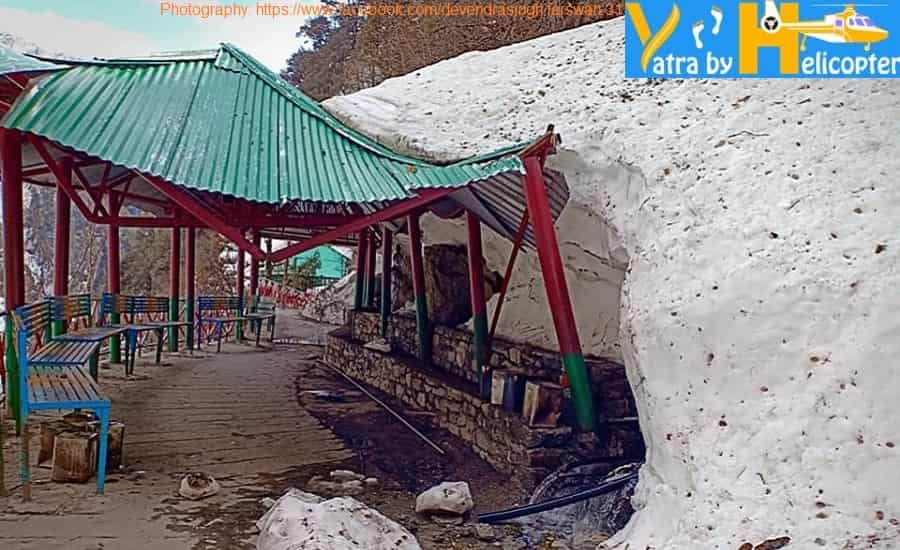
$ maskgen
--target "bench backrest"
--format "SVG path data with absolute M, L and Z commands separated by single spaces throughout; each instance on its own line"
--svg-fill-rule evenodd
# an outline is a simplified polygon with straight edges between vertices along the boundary
M 268 314 L 275 313 L 276 307 L 276 302 L 272 298 L 265 296 L 256 296 L 253 301 L 254 302 L 252 307 L 254 312 Z
M 205 311 L 234 311 L 238 313 L 243 313 L 243 298 L 234 296 L 200 296 L 197 300 L 197 309 L 200 314 Z
M 101 304 L 101 315 L 104 316 L 112 314 L 128 314 L 133 315 L 140 314 L 163 313 L 169 313 L 170 298 L 163 296 L 133 296 L 104 293 Z
M 41 301 L 21 306 L 15 309 L 11 314 L 15 336 L 10 345 L 14 345 L 18 364 L 18 378 L 16 382 L 19 388 L 20 412 L 24 412 L 27 408 L 29 395 L 28 388 L 28 341 L 30 337 L 39 338 L 45 333 L 49 340 L 49 333 L 53 317 L 51 300 L 47 299 Z
M 71 319 L 86 318 L 89 325 L 92 324 L 92 300 L 90 294 L 82 294 L 78 295 L 73 295 L 55 296 L 50 298 L 50 309 L 51 321 L 62 321 L 68 323 Z

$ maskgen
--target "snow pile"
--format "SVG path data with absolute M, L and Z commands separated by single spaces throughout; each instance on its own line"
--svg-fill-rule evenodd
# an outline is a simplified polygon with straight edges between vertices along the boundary
M 344 497 L 325 500 L 313 494 L 291 489 L 275 503 L 257 523 L 260 533 L 255 547 L 260 550 L 420 550 L 420 546 L 413 535 L 400 525 L 352 498 Z
M 345 310 L 353 307 L 355 292 L 355 271 L 351 273 L 329 285 L 312 289 L 307 292 L 308 297 L 302 304 L 301 313 L 304 317 L 330 324 L 344 324 Z
M 563 137 L 563 151 L 551 163 L 568 175 L 574 198 L 560 222 L 559 233 L 586 352 L 622 355 L 637 397 L 649 455 L 633 500 L 638 513 L 610 545 L 619 548 L 693 549 L 734 548 L 787 535 L 796 548 L 893 548 L 900 544 L 900 407 L 895 402 L 900 390 L 900 292 L 898 227 L 900 188 L 892 181 L 900 171 L 900 83 L 893 81 L 673 81 L 623 81 L 624 20 L 618 19 L 484 53 L 471 53 L 326 104 L 336 115 L 397 149 L 440 160 L 468 156 L 540 134 L 552 122 Z M 534 258 L 520 264 L 501 334 L 554 339 Z M 440 240 L 465 242 L 459 227 L 441 221 Z M 487 258 L 493 270 L 507 246 L 490 239 Z

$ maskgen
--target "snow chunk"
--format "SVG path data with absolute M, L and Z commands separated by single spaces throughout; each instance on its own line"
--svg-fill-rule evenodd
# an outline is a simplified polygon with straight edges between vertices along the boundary
M 347 497 L 324 500 L 318 496 L 292 488 L 273 505 L 256 524 L 260 531 L 256 546 L 257 550 L 358 550 L 363 548 L 373 550 L 420 550 L 420 546 L 413 535 L 400 525 L 354 499 Z

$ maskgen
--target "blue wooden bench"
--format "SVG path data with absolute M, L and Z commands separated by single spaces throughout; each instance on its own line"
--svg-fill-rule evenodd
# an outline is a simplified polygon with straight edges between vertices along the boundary
M 186 327 L 191 326 L 191 321 L 166 320 L 169 310 L 169 297 L 135 296 L 121 295 L 105 293 L 101 301 L 101 324 L 107 324 L 107 319 L 114 315 L 119 315 L 128 322 L 120 325 L 125 329 L 126 337 L 126 346 L 125 363 L 126 375 L 133 374 L 135 358 L 139 349 L 138 341 L 141 333 L 150 331 L 155 332 L 157 336 L 155 362 L 160 364 L 166 329 Z
M 100 421 L 97 480 L 97 493 L 103 493 L 105 483 L 109 424 L 111 403 L 103 395 L 95 380 L 84 368 L 85 364 L 96 358 L 100 345 L 100 340 L 47 340 L 53 318 L 51 301 L 44 301 L 19 307 L 12 314 L 19 371 L 18 376 L 20 417 L 23 427 L 31 411 L 74 409 L 85 409 L 94 411 Z M 21 475 L 24 484 L 26 497 L 30 496 L 30 476 L 28 452 L 28 437 L 23 437 Z M 29 349 L 29 340 L 33 341 L 35 349 Z
M 251 326 L 255 325 L 256 339 L 256 345 L 260 346 L 260 337 L 262 325 L 267 322 L 270 334 L 270 341 L 274 341 L 275 332 L 276 310 L 276 304 L 273 299 L 262 296 L 256 296 L 251 299 L 251 303 L 250 312 L 246 313 L 245 316 L 251 319 Z
M 243 299 L 239 297 L 228 297 L 202 296 L 197 298 L 197 310 L 198 332 L 197 344 L 199 350 L 202 339 L 204 323 L 212 325 L 217 337 L 217 352 L 221 351 L 221 347 L 225 325 L 237 325 L 253 319 L 244 315 Z
M 53 337 L 55 341 L 94 343 L 99 344 L 105 340 L 118 337 L 127 331 L 123 325 L 93 326 L 92 301 L 90 294 L 77 295 L 55 296 L 50 299 L 51 322 L 61 322 L 66 326 L 73 320 L 77 323 L 80 319 L 85 326 L 81 329 L 67 332 Z M 92 376 L 96 381 L 98 374 L 98 359 L 95 357 L 91 359 L 89 369 Z

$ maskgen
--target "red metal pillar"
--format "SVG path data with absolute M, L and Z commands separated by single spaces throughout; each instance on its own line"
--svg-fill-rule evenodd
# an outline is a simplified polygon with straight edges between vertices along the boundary
M 2 197 L 5 284 L 4 294 L 6 310 L 11 310 L 25 303 L 24 276 L 23 182 L 22 177 L 22 138 L 19 132 L 12 130 L 0 130 L 0 167 L 2 175 Z M 17 433 L 21 433 L 23 417 L 19 397 L 19 369 L 13 341 L 13 323 L 7 318 L 5 326 L 6 355 L 5 353 L 7 403 L 16 420 Z
M 358 242 L 356 264 L 356 278 L 354 304 L 354 309 L 359 310 L 363 304 L 365 284 L 366 260 L 368 255 L 367 251 L 369 238 L 368 238 L 369 228 L 363 228 L 358 235 Z
M 259 289 L 259 280 L 260 262 L 258 259 L 252 258 L 250 268 L 250 287 L 249 291 L 251 303 L 252 303 L 255 311 L 256 301 Z M 253 240 L 252 239 L 253 244 L 259 247 L 261 244 L 261 236 L 258 231 L 254 231 Z
M 367 246 L 366 275 L 365 304 L 365 308 L 373 308 L 375 301 L 376 279 L 376 257 L 377 253 L 376 234 L 376 230 L 374 229 L 369 232 L 369 242 Z
M 170 251 L 170 292 L 169 315 L 170 321 L 178 321 L 180 316 L 180 275 L 181 269 L 180 265 L 181 247 L 181 229 L 177 227 L 172 228 Z M 178 348 L 179 331 L 178 327 L 170 327 L 168 333 L 168 348 L 170 352 L 176 352 Z
M 482 248 L 481 227 L 479 218 L 472 213 L 467 211 L 468 245 L 468 260 L 471 306 L 473 318 L 473 361 L 477 373 L 481 398 L 489 401 L 491 392 L 490 373 L 486 366 L 487 353 L 487 335 L 488 331 L 484 287 L 483 256 Z
M 107 284 L 107 291 L 112 294 L 119 294 L 121 291 L 120 264 L 120 235 L 119 226 L 115 224 L 108 225 Z M 121 363 L 121 343 L 119 335 L 109 339 L 109 357 L 111 363 Z M 112 214 L 117 215 L 118 213 L 114 207 L 118 202 L 118 198 L 115 193 L 110 192 L 110 198 Z M 114 314 L 110 316 L 110 323 L 117 324 L 121 322 L 120 315 Z
M 272 284 L 273 272 L 273 263 L 271 259 L 272 251 L 272 239 L 266 239 L 266 250 L 265 275 L 269 282 L 268 284 Z
M 592 430 L 595 425 L 595 419 L 592 390 L 583 356 L 565 277 L 563 262 L 560 255 L 553 221 L 546 192 L 541 163 L 537 157 L 529 157 L 524 160 L 526 171 L 524 184 L 527 206 L 531 219 L 549 305 L 554 322 L 562 358 L 571 387 L 578 421 L 581 429 Z
M 186 334 L 187 346 L 189 350 L 194 350 L 194 311 L 195 289 L 195 262 L 196 240 L 196 228 L 192 226 L 187 228 L 185 262 L 185 287 L 186 291 L 185 298 L 185 321 L 189 322 Z
M 54 283 L 53 288 L 54 295 L 60 296 L 68 294 L 70 241 L 71 221 L 71 200 L 63 190 L 61 186 L 56 186 L 55 246 L 54 257 Z M 72 161 L 68 156 L 61 160 L 60 167 L 67 178 L 71 178 Z M 62 321 L 56 321 L 53 328 L 54 334 L 58 335 L 64 333 L 67 325 Z
M 420 359 L 427 363 L 431 363 L 432 349 L 432 343 L 430 322 L 428 317 L 426 292 L 424 274 L 423 255 L 421 237 L 421 231 L 418 212 L 408 215 L 408 225 L 410 253 L 416 311 L 418 341 L 419 345 Z
M 382 273 L 380 306 L 381 320 L 381 336 L 386 339 L 388 335 L 388 328 L 391 312 L 392 298 L 391 294 L 392 286 L 393 232 L 385 225 L 382 229 Z
M 239 300 L 239 303 L 242 311 L 238 314 L 242 314 L 245 294 L 245 251 L 239 247 L 236 260 L 236 282 L 235 293 Z M 235 333 L 238 342 L 241 342 L 243 338 L 243 324 L 239 322 L 235 324 Z

